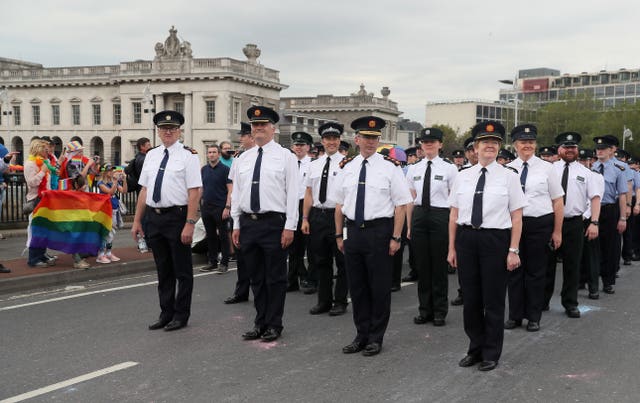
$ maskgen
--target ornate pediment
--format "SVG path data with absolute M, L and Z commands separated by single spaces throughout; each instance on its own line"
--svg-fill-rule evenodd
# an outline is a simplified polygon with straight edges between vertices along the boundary
M 40 104 L 41 102 L 41 100 L 39 98 L 35 97 L 30 100 L 31 105 L 32 104 Z
M 80 98 L 76 97 L 72 97 L 69 101 L 69 102 L 74 103 L 80 103 L 82 100 Z
M 156 55 L 153 62 L 152 69 L 159 72 L 167 72 L 186 73 L 190 72 L 193 59 L 191 44 L 187 41 L 182 41 L 178 38 L 176 30 L 173 25 L 169 31 L 169 35 L 163 43 L 161 42 L 156 43 L 154 49 Z
M 116 96 L 111 99 L 111 102 L 116 103 L 120 103 L 121 101 L 121 100 L 120 96 Z
M 99 103 L 103 101 L 103 99 L 101 97 L 97 96 L 95 97 L 93 97 L 90 101 L 90 102 L 95 103 Z
M 63 101 L 57 97 L 52 97 L 54 98 L 51 98 L 49 102 L 52 104 L 59 104 Z

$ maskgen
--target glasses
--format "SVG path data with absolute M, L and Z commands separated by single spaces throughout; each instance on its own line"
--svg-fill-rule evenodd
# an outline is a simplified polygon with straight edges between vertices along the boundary
M 179 131 L 179 127 L 158 127 L 158 131 L 161 132 L 174 132 Z

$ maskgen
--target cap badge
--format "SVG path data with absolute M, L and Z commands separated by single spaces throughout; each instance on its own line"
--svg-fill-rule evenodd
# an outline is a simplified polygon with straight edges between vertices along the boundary
M 166 115 L 165 118 L 165 120 L 170 121 L 171 119 L 171 115 Z
M 371 120 L 368 122 L 368 126 L 371 128 L 375 128 L 376 124 L 375 120 Z
M 573 140 L 573 136 L 571 135 L 567 135 L 566 139 L 569 140 Z
M 525 134 L 526 133 L 529 133 L 530 131 L 530 127 L 529 129 L 528 127 L 524 129 Z
M 429 135 L 427 134 L 430 134 L 430 130 L 426 130 L 425 133 L 425 134 Z
M 603 140 L 602 139 L 598 139 L 597 142 L 598 144 L 602 144 Z
M 254 111 L 254 116 L 260 116 L 261 114 L 261 110 L 257 109 Z
M 494 132 L 495 129 L 493 125 L 490 124 L 486 126 L 486 131 L 489 132 Z

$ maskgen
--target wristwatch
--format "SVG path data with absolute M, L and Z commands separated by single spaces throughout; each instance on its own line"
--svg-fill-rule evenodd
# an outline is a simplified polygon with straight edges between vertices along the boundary
M 400 236 L 398 237 L 393 237 L 392 235 L 391 240 L 392 240 L 396 242 L 400 243 L 402 242 L 402 238 Z
M 192 219 L 188 219 L 187 218 L 186 223 L 195 225 L 196 224 L 196 220 Z
M 599 221 L 595 221 L 591 220 L 590 223 L 591 224 L 596 225 L 594 226 L 599 226 Z
M 520 250 L 517 248 L 509 248 L 508 251 L 513 253 L 517 255 L 519 255 Z

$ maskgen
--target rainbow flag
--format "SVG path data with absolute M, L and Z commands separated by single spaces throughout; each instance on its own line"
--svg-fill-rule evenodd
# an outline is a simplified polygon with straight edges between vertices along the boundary
M 112 230 L 112 209 L 109 195 L 75 191 L 47 191 L 43 193 L 42 199 L 34 211 L 31 227 L 32 231 L 31 247 L 48 248 L 68 253 L 77 253 L 96 254 L 104 237 Z

